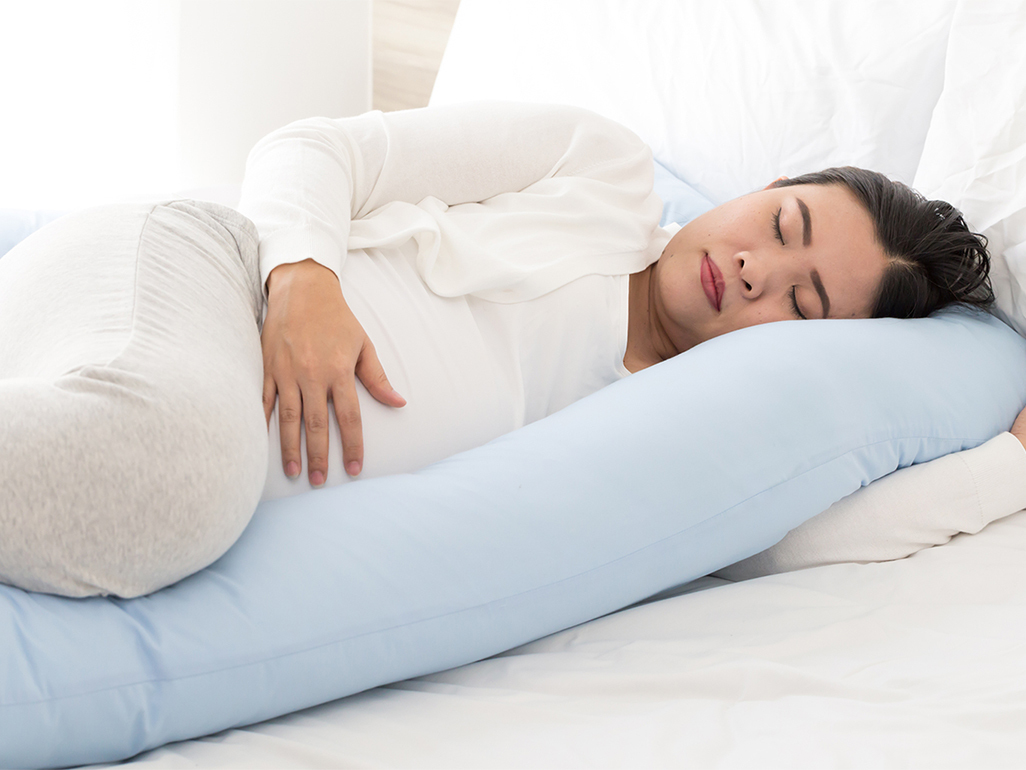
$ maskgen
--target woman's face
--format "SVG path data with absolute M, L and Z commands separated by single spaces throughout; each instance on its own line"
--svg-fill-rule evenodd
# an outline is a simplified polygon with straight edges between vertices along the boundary
M 788 319 L 868 318 L 888 260 L 876 239 L 873 221 L 858 200 L 842 185 L 797 185 L 777 188 L 770 187 L 723 204 L 690 222 L 673 237 L 653 267 L 653 309 L 666 335 L 678 352 L 721 334 L 757 324 Z

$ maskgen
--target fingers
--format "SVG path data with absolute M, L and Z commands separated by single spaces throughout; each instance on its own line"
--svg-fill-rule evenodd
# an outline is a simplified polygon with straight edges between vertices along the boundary
M 266 376 L 264 380 L 262 400 L 265 413 L 265 420 L 269 429 L 271 417 L 273 413 L 277 392 L 276 384 L 272 376 Z
M 308 469 L 309 483 L 315 487 L 322 486 L 327 478 L 329 439 L 328 424 L 327 391 L 313 383 L 308 383 L 303 386 L 302 395 L 304 421 L 306 429 Z
M 287 477 L 296 478 L 302 470 L 302 462 L 300 449 L 301 431 L 302 399 L 298 386 L 278 388 L 280 437 L 283 466 Z
M 401 407 L 407 403 L 405 399 L 393 389 L 376 354 L 373 344 L 368 340 L 362 349 L 355 369 L 355 373 L 368 391 L 375 399 L 388 406 Z
M 302 470 L 301 440 L 302 436 L 301 424 L 306 429 L 307 471 L 310 484 L 314 487 L 321 487 L 327 481 L 329 449 L 329 413 L 327 403 L 327 390 L 312 382 L 306 382 L 293 388 L 287 388 L 279 394 L 279 417 L 283 467 L 287 476 L 297 478 Z
M 320 487 L 327 481 L 330 443 L 328 392 L 311 379 L 279 385 L 269 377 L 264 386 L 265 415 L 269 422 L 277 396 L 279 411 L 281 454 L 284 471 L 289 478 L 298 478 L 303 468 L 301 449 L 302 441 L 302 425 L 306 430 L 307 471 L 311 486 Z M 362 470 L 364 447 L 360 406 L 354 379 L 342 379 L 331 390 L 331 400 L 340 429 L 343 449 L 343 467 L 350 476 L 357 476 Z M 407 402 L 399 394 L 392 390 L 376 357 L 371 349 L 372 361 L 380 375 L 380 379 L 374 381 L 379 400 L 394 406 L 403 406 Z M 356 367 L 365 373 L 370 370 L 365 365 Z
M 337 420 L 340 428 L 343 448 L 343 467 L 350 476 L 357 476 L 362 469 L 363 451 L 362 424 L 359 403 L 354 379 L 340 381 L 333 389 L 332 398 Z

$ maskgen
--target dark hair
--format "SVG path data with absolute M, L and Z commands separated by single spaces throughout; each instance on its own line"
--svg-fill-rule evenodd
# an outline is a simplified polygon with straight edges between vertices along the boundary
M 919 318 L 953 303 L 961 303 L 987 309 L 995 300 L 989 277 L 990 260 L 987 250 L 987 240 L 983 235 L 971 232 L 959 211 L 947 202 L 927 199 L 906 185 L 892 180 L 880 173 L 849 166 L 828 169 L 774 182 L 774 187 L 808 184 L 839 184 L 847 188 L 863 205 L 874 222 L 877 239 L 890 261 L 878 291 L 871 317 Z

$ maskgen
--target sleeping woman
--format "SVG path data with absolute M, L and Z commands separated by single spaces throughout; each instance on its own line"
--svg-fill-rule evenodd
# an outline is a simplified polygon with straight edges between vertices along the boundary
M 771 321 L 924 316 L 952 302 L 987 307 L 993 300 L 984 238 L 969 231 L 960 213 L 946 202 L 928 200 L 875 172 L 848 167 L 776 180 L 762 189 L 719 206 L 681 228 L 660 228 L 661 202 L 652 190 L 652 152 L 637 136 L 615 122 L 574 107 L 484 103 L 293 123 L 265 137 L 250 153 L 240 207 L 260 232 L 260 269 L 267 301 L 261 337 L 264 360 L 264 402 L 272 449 L 264 500 L 365 477 L 411 471 L 537 420 L 629 374 L 664 361 L 720 334 Z

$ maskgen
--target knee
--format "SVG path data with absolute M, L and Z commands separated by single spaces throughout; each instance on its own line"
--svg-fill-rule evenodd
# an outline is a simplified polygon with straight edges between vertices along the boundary
M 20 416 L 3 413 L 5 448 L 32 462 L 31 468 L 9 463 L 0 466 L 0 484 L 7 492 L 0 501 L 0 581 L 25 589 L 75 597 L 107 595 L 129 598 L 157 591 L 208 566 L 226 552 L 243 531 L 258 504 L 266 471 L 267 440 L 258 401 L 249 409 L 228 411 L 195 396 L 191 403 L 141 400 L 130 406 L 121 401 L 117 409 L 61 408 L 59 416 L 40 412 L 54 407 L 53 399 L 31 406 L 40 390 L 28 384 L 17 400 L 23 410 Z M 94 406 L 103 402 L 102 385 L 78 384 L 72 389 Z

